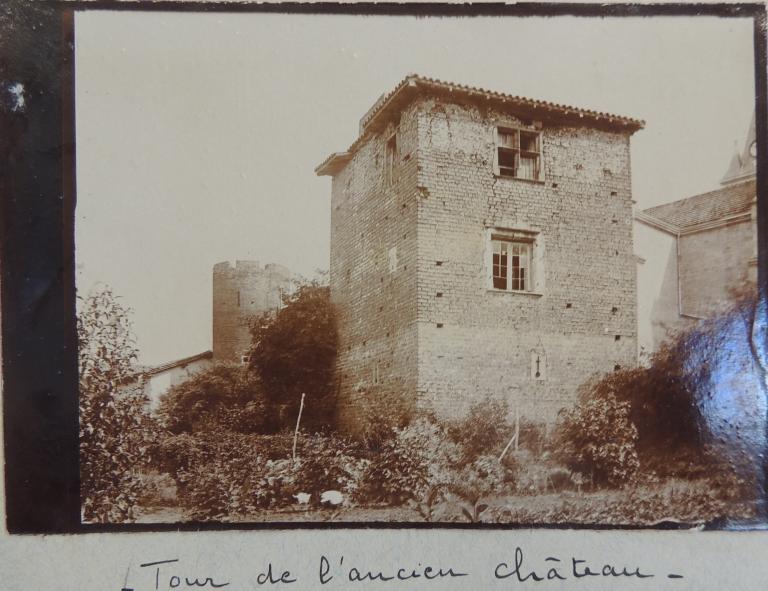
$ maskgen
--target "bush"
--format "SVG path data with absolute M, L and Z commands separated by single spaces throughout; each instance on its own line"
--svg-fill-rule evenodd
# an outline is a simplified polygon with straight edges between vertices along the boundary
M 255 373 L 242 366 L 217 364 L 212 368 L 194 375 L 186 381 L 171 388 L 162 399 L 158 411 L 158 417 L 167 429 L 173 433 L 225 430 L 240 433 L 259 433 L 270 432 L 274 425 L 271 415 L 271 410 L 265 397 L 260 381 Z
M 422 418 L 401 429 L 391 429 L 392 436 L 382 443 L 363 474 L 359 496 L 362 500 L 398 505 L 408 502 L 419 502 L 427 498 L 436 499 L 431 493 L 437 489 L 453 494 L 471 505 L 471 514 L 476 515 L 477 504 L 480 498 L 500 492 L 514 478 L 515 460 L 509 453 L 502 464 L 498 459 L 513 432 L 506 420 L 507 410 L 504 402 L 484 401 L 473 406 L 467 418 L 461 421 L 452 421 L 445 429 L 430 420 Z
M 256 514 L 263 510 L 285 508 L 296 504 L 295 494 L 309 492 L 311 505 L 320 505 L 320 495 L 327 490 L 339 490 L 348 498 L 355 494 L 357 484 L 367 462 L 361 456 L 358 444 L 334 436 L 300 434 L 296 462 L 292 458 L 293 434 L 259 435 L 209 431 L 205 433 L 172 435 L 163 441 L 158 452 L 159 468 L 170 473 L 176 481 L 180 503 L 190 517 L 195 520 L 228 519 Z
M 592 398 L 605 401 L 614 398 L 627 407 L 626 418 L 637 430 L 636 451 L 644 472 L 656 471 L 661 475 L 695 474 L 708 471 L 713 463 L 733 463 L 743 477 L 759 480 L 764 440 L 764 415 L 757 410 L 763 406 L 760 391 L 764 376 L 755 347 L 757 308 L 754 293 L 734 294 L 731 304 L 709 319 L 700 321 L 674 335 L 650 357 L 648 366 L 621 370 L 607 375 L 590 386 Z
M 442 471 L 446 463 L 445 458 L 448 450 L 443 447 L 445 443 L 445 435 L 439 427 L 425 420 L 418 420 L 401 429 L 392 429 L 392 435 L 381 443 L 377 452 L 373 454 L 370 463 L 363 472 L 357 499 L 369 502 L 381 502 L 391 505 L 400 505 L 410 500 L 420 500 L 426 495 L 429 489 L 445 481 Z
M 630 407 L 628 403 L 619 401 L 613 392 L 604 388 L 595 389 L 591 384 L 582 389 L 578 404 L 573 408 L 562 412 L 555 436 L 556 456 L 570 469 L 585 475 L 596 485 L 617 485 L 626 483 L 634 476 L 639 467 L 636 445 L 638 435 L 637 430 L 629 418 Z
M 296 493 L 302 492 L 311 494 L 310 503 L 316 506 L 320 504 L 320 496 L 324 491 L 337 490 L 343 493 L 348 500 L 357 496 L 358 485 L 369 462 L 362 458 L 362 449 L 358 444 L 334 435 L 313 434 L 315 435 L 302 436 L 303 442 L 301 453 L 294 468 L 295 475 L 293 485 Z
M 450 423 L 448 427 L 448 433 L 450 437 L 463 451 L 462 462 L 470 463 L 482 455 L 493 455 L 499 456 L 514 434 L 514 430 L 508 421 L 509 408 L 505 400 L 487 399 L 472 406 L 466 418 Z

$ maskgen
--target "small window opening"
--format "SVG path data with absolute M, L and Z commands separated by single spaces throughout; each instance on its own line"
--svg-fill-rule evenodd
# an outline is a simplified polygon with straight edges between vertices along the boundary
M 397 151 L 397 137 L 395 132 L 389 139 L 386 144 L 385 165 L 385 184 L 389 186 L 393 184 L 395 180 L 395 171 Z
M 538 180 L 540 176 L 540 162 L 541 152 L 539 132 L 500 127 L 497 130 L 497 153 L 498 175 L 531 180 Z

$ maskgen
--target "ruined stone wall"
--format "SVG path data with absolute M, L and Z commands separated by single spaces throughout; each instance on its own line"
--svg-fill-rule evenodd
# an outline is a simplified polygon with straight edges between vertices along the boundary
M 248 324 L 249 319 L 264 312 L 277 309 L 281 301 L 281 293 L 290 291 L 293 286 L 293 277 L 288 269 L 280 265 L 268 264 L 263 267 L 257 261 L 236 261 L 233 266 L 229 261 L 215 264 L 213 271 L 213 354 L 214 362 L 240 362 L 250 347 L 251 340 Z
M 708 317 L 719 306 L 731 299 L 733 291 L 751 281 L 749 261 L 754 256 L 755 246 L 755 238 L 752 221 L 748 220 L 742 222 L 685 235 L 680 238 L 680 271 L 682 309 L 683 313 L 697 316 Z
M 636 364 L 636 271 L 632 245 L 632 213 L 628 135 L 586 128 L 542 125 L 543 182 L 494 176 L 495 126 L 519 126 L 521 121 L 505 114 L 433 98 L 419 102 L 418 200 L 418 404 L 448 417 L 461 417 L 473 402 L 488 396 L 505 397 L 527 418 L 551 422 L 562 407 L 573 402 L 578 386 L 592 375 Z M 536 293 L 512 293 L 490 289 L 489 233 L 491 228 L 536 231 L 534 268 Z
M 342 428 L 359 433 L 371 422 L 380 422 L 385 416 L 391 418 L 413 406 L 416 389 L 416 174 L 417 115 L 413 108 L 402 113 L 399 121 L 392 121 L 378 134 L 364 141 L 344 170 L 333 178 L 330 282 L 332 299 L 338 318 L 339 342 L 337 373 L 338 415 Z M 386 143 L 396 131 L 397 150 L 391 184 L 386 179 Z

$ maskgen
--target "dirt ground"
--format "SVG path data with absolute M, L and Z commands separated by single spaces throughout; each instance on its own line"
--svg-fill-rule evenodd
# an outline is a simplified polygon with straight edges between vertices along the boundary
M 511 495 L 481 500 L 486 509 L 479 513 L 479 522 L 542 525 L 559 523 L 645 526 L 663 524 L 698 526 L 717 518 L 721 508 L 702 506 L 691 493 L 690 485 L 673 487 L 667 484 L 639 489 L 605 490 L 590 492 L 569 491 L 534 495 Z M 342 523 L 422 523 L 428 520 L 415 506 L 389 507 L 348 507 L 309 509 L 297 505 L 291 508 L 265 511 L 248 515 L 235 515 L 219 520 L 224 522 L 267 523 L 327 522 Z M 148 502 L 138 513 L 137 523 L 179 523 L 191 520 L 175 503 L 175 492 L 167 479 L 159 478 L 154 497 L 158 502 Z M 457 499 L 447 499 L 434 506 L 430 521 L 448 523 L 468 523 L 470 519 L 462 507 L 471 513 L 472 507 Z M 739 518 L 750 518 L 755 509 L 747 502 L 734 503 L 728 506 L 728 513 Z

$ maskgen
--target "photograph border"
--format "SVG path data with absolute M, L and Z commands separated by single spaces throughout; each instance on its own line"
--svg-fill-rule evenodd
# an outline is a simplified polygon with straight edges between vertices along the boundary
M 758 296 L 764 305 L 768 296 L 768 206 L 766 202 L 768 161 L 768 107 L 766 71 L 766 7 L 757 3 L 725 4 L 515 4 L 389 4 L 285 3 L 138 1 L 132 2 L 86 1 L 34 2 L 12 0 L 0 16 L 0 84 L 21 82 L 25 89 L 25 105 L 3 105 L 0 135 L 4 165 L 0 174 L 2 237 L 0 289 L 2 301 L 3 419 L 6 527 L 13 534 L 298 529 L 579 529 L 602 530 L 679 529 L 687 526 L 666 522 L 658 526 L 621 526 L 598 524 L 489 524 L 386 522 L 242 522 L 192 522 L 157 524 L 83 524 L 80 516 L 78 418 L 77 336 L 75 314 L 75 221 L 76 181 L 74 57 L 75 53 L 74 13 L 79 11 L 218 12 L 443 17 L 493 16 L 506 17 L 613 17 L 706 16 L 752 18 L 755 53 L 756 129 L 757 134 Z

